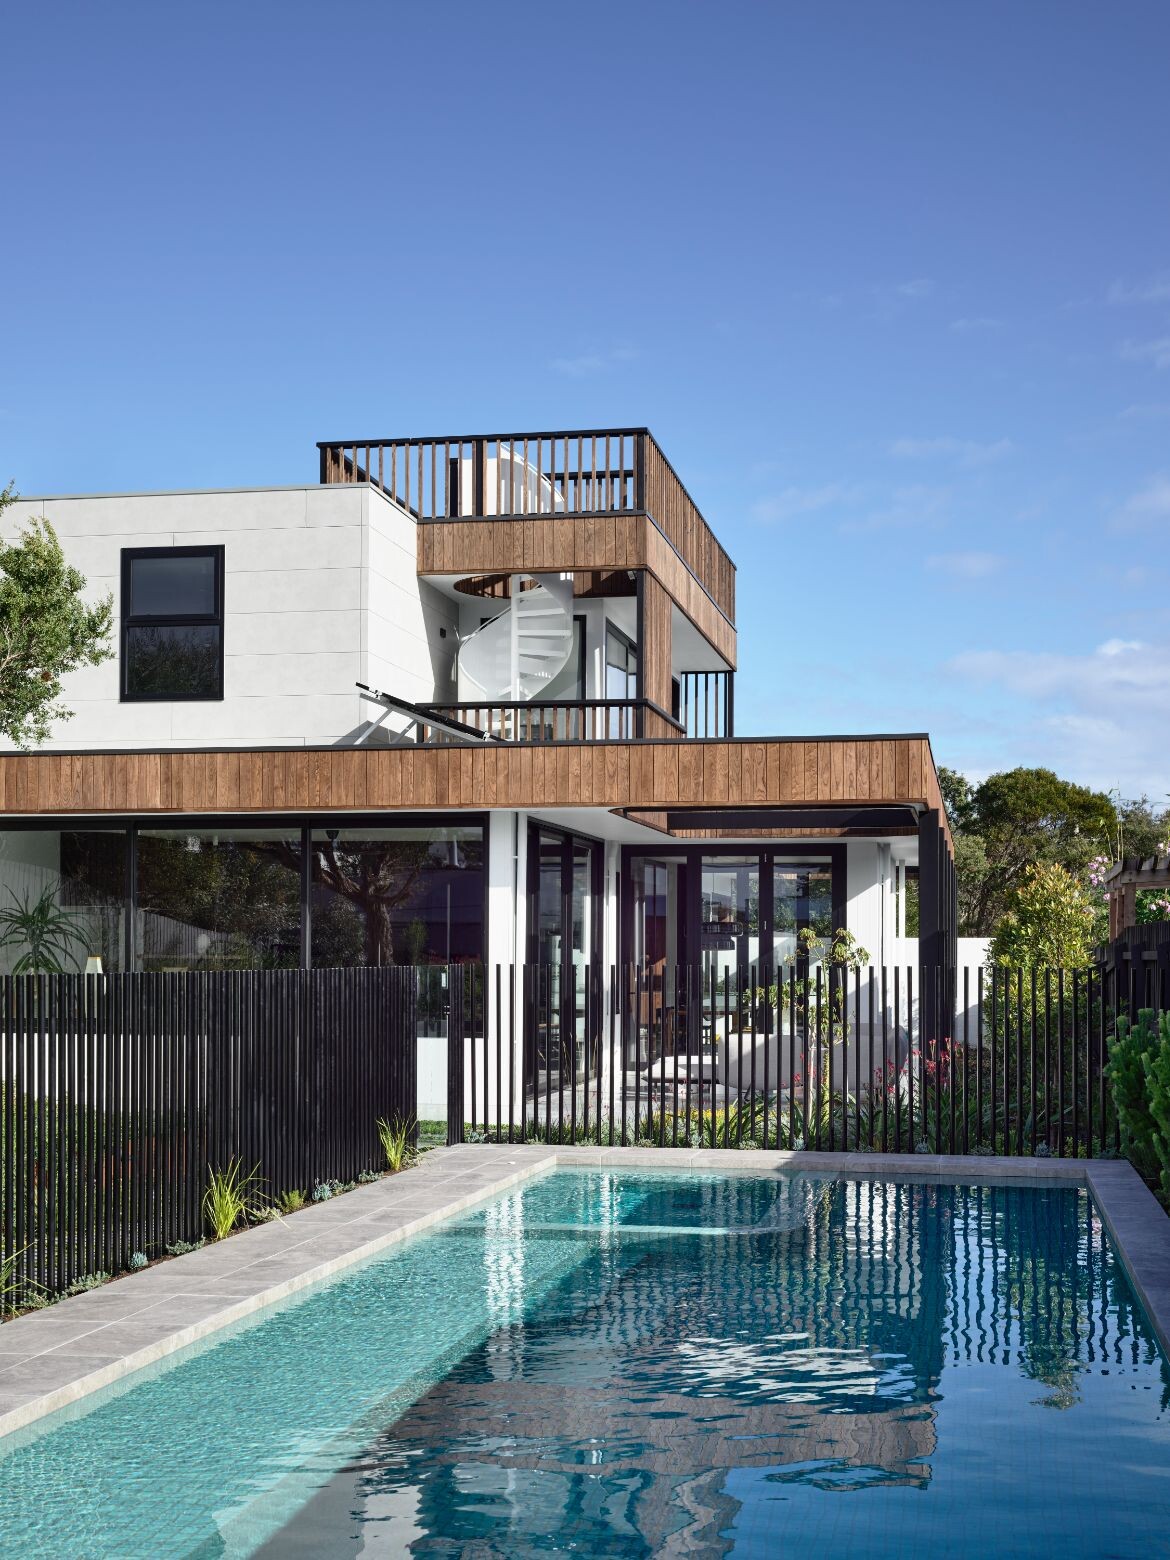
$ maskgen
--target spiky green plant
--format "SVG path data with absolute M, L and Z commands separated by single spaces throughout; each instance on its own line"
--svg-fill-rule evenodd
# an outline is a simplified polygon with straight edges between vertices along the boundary
M 16 1309 L 23 1299 L 28 1285 L 18 1277 L 20 1259 L 29 1248 L 25 1247 L 6 1253 L 0 1252 L 0 1315 L 4 1315 Z
M 285 1215 L 299 1211 L 306 1206 L 306 1196 L 303 1190 L 294 1188 L 283 1190 L 276 1199 L 276 1209 L 280 1214 Z
M 224 1169 L 209 1168 L 209 1178 L 202 1202 L 203 1216 L 215 1240 L 221 1240 L 231 1233 L 246 1215 L 257 1212 L 261 1205 L 259 1190 L 261 1183 L 258 1164 L 245 1174 L 240 1158 L 233 1158 Z
M 48 887 L 34 902 L 28 894 L 22 900 L 9 888 L 10 906 L 0 907 L 0 947 L 24 945 L 25 951 L 13 964 L 13 973 L 64 973 L 65 962 L 82 938 L 73 918 L 56 903 L 53 887 Z
M 412 1120 L 396 1120 L 391 1122 L 379 1117 L 375 1123 L 388 1170 L 396 1173 L 414 1160 L 415 1152 L 412 1140 L 414 1125 Z

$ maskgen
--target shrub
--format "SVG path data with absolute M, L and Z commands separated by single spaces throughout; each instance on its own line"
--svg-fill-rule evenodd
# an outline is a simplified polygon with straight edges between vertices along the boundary
M 1147 1179 L 1155 1179 L 1160 1168 L 1155 1142 L 1156 1125 L 1152 1113 L 1145 1061 L 1157 1038 L 1152 1010 L 1141 1010 L 1135 1025 L 1123 1016 L 1117 1017 L 1116 1032 L 1106 1070 L 1110 1083 L 1124 1147 L 1135 1168 Z
M 378 1118 L 376 1123 L 379 1139 L 390 1172 L 397 1172 L 413 1161 L 415 1153 L 411 1138 L 414 1125 L 413 1121 L 402 1120 L 391 1123 L 382 1118 Z
M 276 1207 L 280 1214 L 290 1214 L 300 1210 L 306 1206 L 306 1195 L 301 1189 L 286 1189 L 279 1194 L 276 1201 Z
M 260 1181 L 257 1166 L 245 1174 L 240 1158 L 233 1158 L 223 1170 L 209 1170 L 209 1179 L 202 1203 L 202 1212 L 215 1240 L 224 1239 L 249 1213 L 258 1211 L 260 1203 L 258 1192 Z
M 82 1294 L 103 1286 L 110 1281 L 112 1275 L 105 1271 L 99 1271 L 78 1278 L 68 1285 L 63 1292 L 65 1296 L 70 1296 Z
M 131 1254 L 128 1263 L 128 1269 L 132 1272 L 140 1271 L 148 1266 L 148 1259 L 146 1254 L 141 1251 L 136 1251 Z
M 201 1238 L 193 1242 L 179 1240 L 171 1244 L 166 1245 L 164 1249 L 168 1256 L 180 1256 L 202 1248 L 205 1244 L 205 1240 Z
M 1143 1057 L 1147 1087 L 1148 1107 L 1152 1128 L 1151 1136 L 1153 1153 L 1157 1161 L 1160 1177 L 1161 1194 L 1164 1202 L 1170 1207 L 1170 1012 L 1163 1012 L 1159 1018 L 1157 1036 Z
M 999 922 L 988 954 L 991 964 L 1019 970 L 1040 967 L 1078 969 L 1090 963 L 1095 930 L 1095 909 L 1092 892 L 1058 863 L 1037 863 L 1027 868 L 1022 881 L 1011 897 L 1010 907 Z
M 0 1253 L 0 1315 L 7 1314 L 23 1303 L 25 1286 L 17 1276 L 18 1264 L 25 1251 L 29 1249 L 27 1246 L 6 1254 Z

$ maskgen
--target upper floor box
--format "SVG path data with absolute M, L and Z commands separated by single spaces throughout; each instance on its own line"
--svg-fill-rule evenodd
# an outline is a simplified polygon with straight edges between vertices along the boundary
M 25 499 L 4 516 L 10 534 L 35 515 L 49 520 L 94 597 L 111 593 L 115 604 L 115 659 L 66 678 L 64 700 L 74 718 L 57 726 L 48 745 L 60 749 L 297 745 L 317 746 L 430 738 L 434 731 L 368 700 L 359 684 L 508 741 L 730 735 L 735 654 L 734 567 L 645 429 L 321 445 L 321 484 L 314 487 Z
M 416 577 L 416 523 L 380 493 L 366 485 L 23 499 L 5 513 L 5 535 L 12 536 L 33 515 L 51 521 L 69 561 L 86 575 L 88 596 L 115 599 L 114 658 L 99 667 L 84 669 L 65 679 L 64 698 L 74 717 L 55 728 L 49 746 L 68 749 L 280 744 L 329 745 L 354 740 L 369 728 L 371 713 L 356 684 L 393 687 L 409 700 L 431 701 L 439 688 L 453 691 L 459 613 L 448 597 Z

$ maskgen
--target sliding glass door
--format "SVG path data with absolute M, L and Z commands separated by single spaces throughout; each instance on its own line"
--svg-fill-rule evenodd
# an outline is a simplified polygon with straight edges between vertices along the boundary
M 668 854 L 628 849 L 624 860 L 623 962 L 654 971 L 669 982 L 673 971 L 684 966 L 703 969 L 705 986 L 722 983 L 726 976 L 808 960 L 845 920 L 843 847 L 826 845 L 805 853 L 774 847 L 752 851 L 681 846 Z
M 529 904 L 529 986 L 527 1006 L 525 1074 L 528 1091 L 551 1101 L 554 1116 L 561 1093 L 595 1072 L 597 1040 L 596 1023 L 590 1023 L 590 1004 L 596 994 L 599 935 L 601 847 L 595 842 L 533 823 L 529 829 L 528 860 Z

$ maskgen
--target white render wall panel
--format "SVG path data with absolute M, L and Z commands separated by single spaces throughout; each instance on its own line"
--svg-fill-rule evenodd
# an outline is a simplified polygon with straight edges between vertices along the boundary
M 119 661 L 80 670 L 67 679 L 63 697 L 75 716 L 55 729 L 49 748 L 352 743 L 377 713 L 354 687 L 361 680 L 424 702 L 436 697 L 436 666 L 448 668 L 457 644 L 452 604 L 417 579 L 414 519 L 360 484 L 210 492 L 93 496 L 20 501 L 5 516 L 4 534 L 11 537 L 30 517 L 43 515 L 52 521 L 68 557 L 86 576 L 89 600 L 111 593 L 120 611 L 121 553 L 126 546 L 223 545 L 225 550 L 225 696 L 223 701 L 121 704 Z M 113 645 L 119 645 L 120 620 L 115 619 Z

